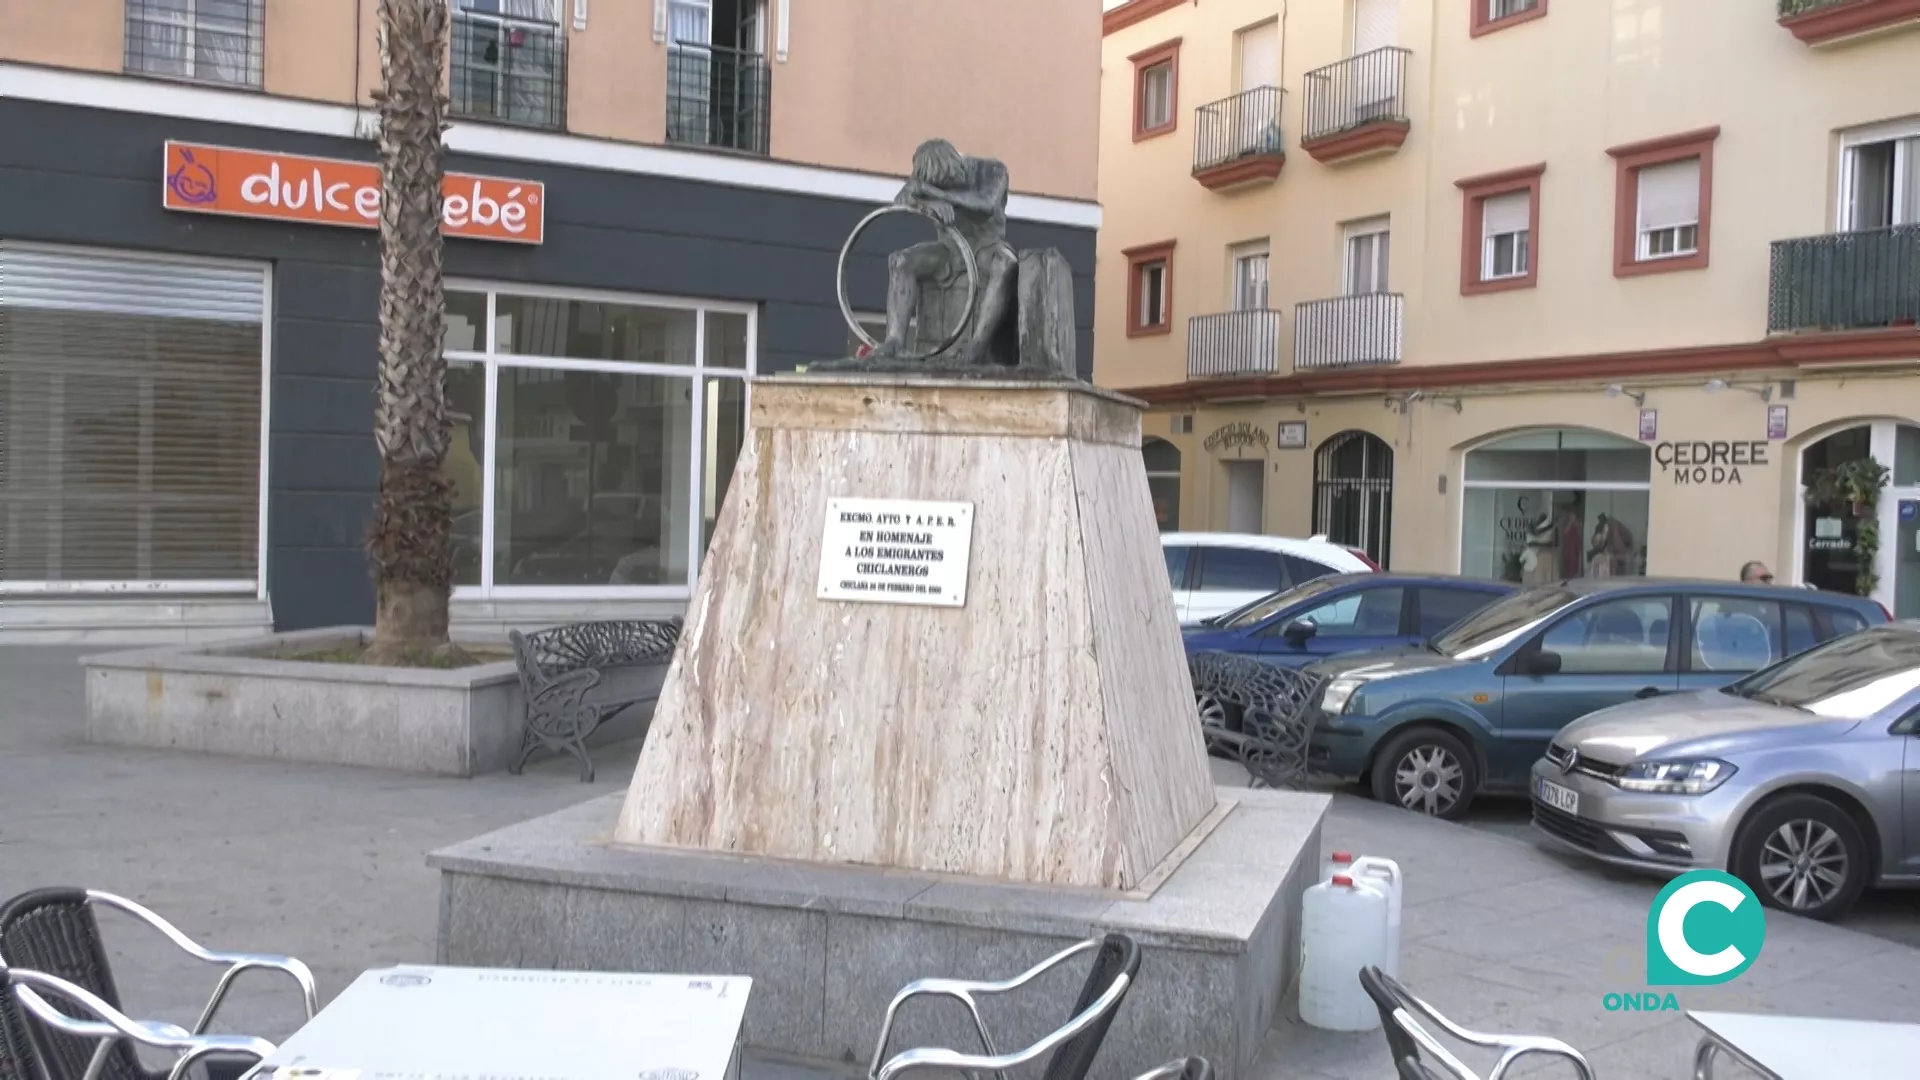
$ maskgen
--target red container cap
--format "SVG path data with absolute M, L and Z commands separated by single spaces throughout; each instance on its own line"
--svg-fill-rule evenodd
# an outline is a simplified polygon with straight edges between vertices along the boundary
M 1350 863 L 1354 861 L 1354 857 L 1350 852 L 1344 851 L 1334 851 L 1331 857 L 1332 861 L 1336 863 Z
M 1349 876 L 1345 875 L 1336 875 L 1331 878 L 1331 883 L 1337 886 L 1346 887 L 1354 887 L 1353 879 Z

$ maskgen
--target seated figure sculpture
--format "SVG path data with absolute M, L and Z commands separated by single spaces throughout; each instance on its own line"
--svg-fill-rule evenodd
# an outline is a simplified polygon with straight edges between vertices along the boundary
M 812 366 L 816 371 L 858 371 L 1077 379 L 1070 266 L 1056 249 L 1015 252 L 1006 239 L 1009 174 L 1000 160 L 963 155 L 945 139 L 931 139 L 915 150 L 911 175 L 892 205 L 922 214 L 941 227 L 937 237 L 889 255 L 885 338 L 864 356 Z M 957 244 L 965 244 L 977 274 L 977 287 L 968 280 L 967 261 Z

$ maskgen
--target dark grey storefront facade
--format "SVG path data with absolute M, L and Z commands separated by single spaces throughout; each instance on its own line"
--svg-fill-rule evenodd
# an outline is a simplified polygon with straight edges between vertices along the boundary
M 373 601 L 362 544 L 378 476 L 371 427 L 376 363 L 377 235 L 364 230 L 171 212 L 161 207 L 165 140 L 334 158 L 373 160 L 371 143 L 286 131 L 0 98 L 0 241 L 269 263 L 264 573 L 276 629 L 287 630 L 370 621 Z M 813 195 L 630 173 L 451 155 L 448 169 L 545 184 L 545 237 L 539 246 L 448 240 L 445 267 L 450 278 L 614 294 L 639 294 L 748 305 L 757 313 L 753 371 L 766 374 L 845 355 L 848 334 L 833 294 L 835 262 L 841 243 L 870 205 Z M 1056 246 L 1075 268 L 1080 370 L 1091 371 L 1093 229 L 1014 220 L 1008 229 L 1015 247 Z M 850 270 L 849 289 L 856 309 L 877 312 L 884 305 L 883 252 L 913 238 L 910 227 L 885 220 L 869 234 Z

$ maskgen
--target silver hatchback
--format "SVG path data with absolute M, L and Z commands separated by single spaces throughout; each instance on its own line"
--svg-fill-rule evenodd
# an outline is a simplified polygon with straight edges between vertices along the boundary
M 1672 874 L 1703 867 L 1726 869 L 1748 883 L 1766 905 L 1825 920 L 1842 915 L 1869 884 L 1920 886 L 1920 625 L 1899 622 L 1842 637 L 1763 669 L 1724 689 L 1657 697 L 1598 711 L 1564 728 L 1532 770 L 1533 825 L 1554 843 L 1620 866 Z

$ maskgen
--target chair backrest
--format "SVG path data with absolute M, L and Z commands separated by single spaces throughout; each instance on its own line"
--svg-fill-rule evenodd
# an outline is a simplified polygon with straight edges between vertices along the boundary
M 1409 1006 L 1411 995 L 1395 980 L 1378 967 L 1370 965 L 1362 969 L 1359 975 L 1361 985 L 1380 1013 L 1383 1033 L 1387 1041 L 1392 1059 L 1406 1077 L 1405 1066 L 1399 1064 L 1410 1059 L 1417 1064 L 1421 1059 L 1421 1047 L 1394 1019 L 1395 1011 Z
M 6 966 L 0 963 L 0 1080 L 42 1080 L 31 1034 L 25 1022 L 25 1010 L 15 996 Z
M 1102 997 L 1122 975 L 1131 983 L 1136 979 L 1141 961 L 1139 946 L 1127 935 L 1109 932 L 1096 952 L 1086 981 L 1067 1019 L 1077 1017 Z M 1125 995 L 1083 1032 L 1060 1044 L 1054 1051 L 1044 1073 L 1044 1080 L 1085 1080 Z
M 37 971 L 73 982 L 118 1009 L 120 1001 L 95 915 L 84 888 L 46 888 L 23 893 L 0 906 L 0 965 Z M 23 1016 L 43 1065 L 54 1079 L 83 1077 L 95 1050 L 95 1042 L 57 1031 L 35 1018 Z M 126 1040 L 117 1040 L 101 1075 L 102 1080 L 145 1080 L 146 1074 Z M 64 1004 L 48 994 L 56 1008 Z

